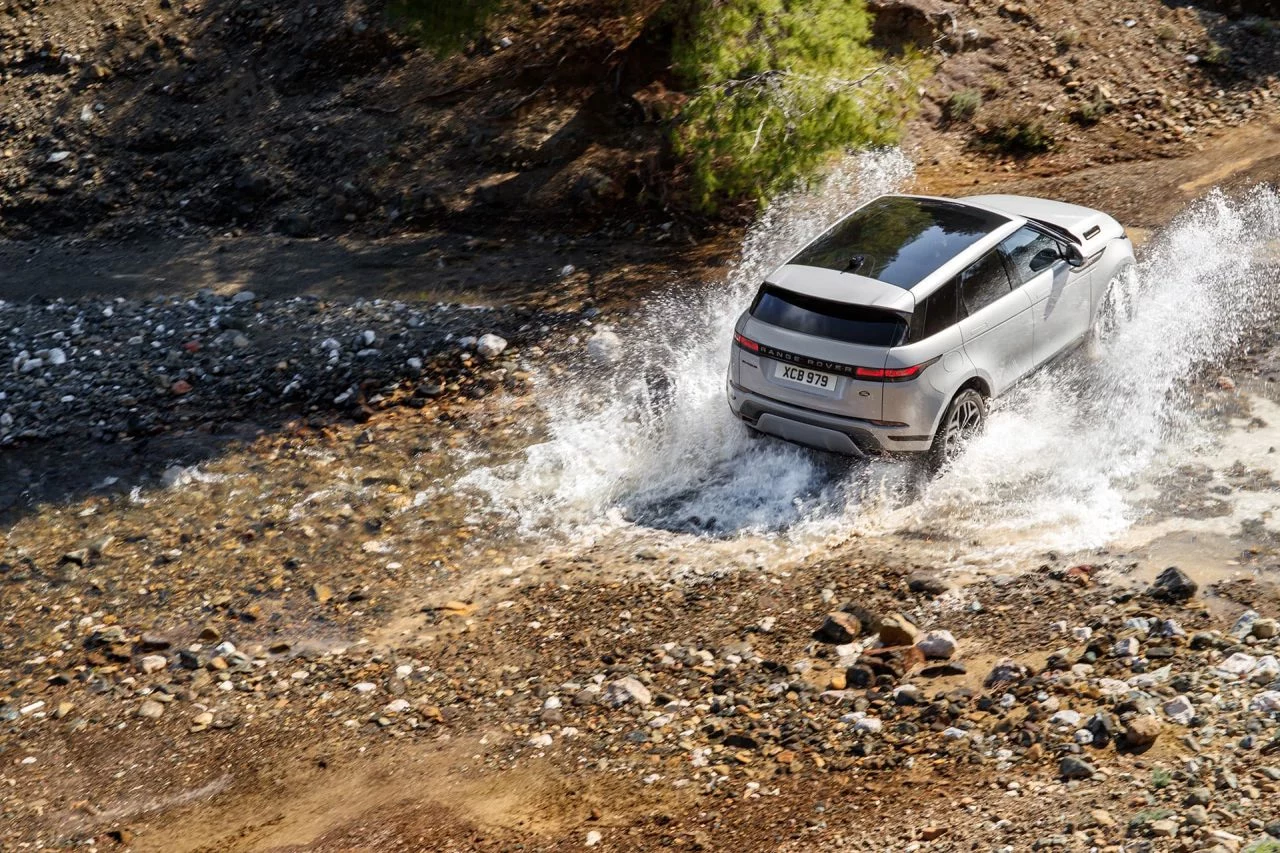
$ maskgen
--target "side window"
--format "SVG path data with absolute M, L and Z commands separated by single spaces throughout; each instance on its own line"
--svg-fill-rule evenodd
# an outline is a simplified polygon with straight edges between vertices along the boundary
M 965 309 L 971 315 L 1007 294 L 1011 291 L 1008 275 L 998 252 L 992 251 L 962 272 L 960 276 L 960 288 L 961 298 Z
M 1019 287 L 1044 270 L 1062 256 L 1062 250 L 1057 240 L 1029 227 L 1023 227 L 1001 243 L 999 248 L 1008 261 L 1013 278 L 1013 287 Z
M 959 287 L 958 279 L 952 279 L 932 294 L 924 299 L 913 315 L 911 340 L 915 341 L 925 339 L 941 332 L 953 325 L 960 319 L 960 311 L 958 291 Z

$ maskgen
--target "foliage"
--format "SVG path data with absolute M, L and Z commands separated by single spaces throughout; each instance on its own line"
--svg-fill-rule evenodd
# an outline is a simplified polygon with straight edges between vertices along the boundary
M 892 143 L 897 139 L 901 122 L 915 102 L 915 82 L 925 64 L 917 53 L 892 61 L 870 46 L 870 16 L 861 0 L 673 0 L 667 6 L 674 19 L 673 68 L 691 97 L 672 129 L 673 148 L 690 165 L 694 202 L 703 210 L 711 211 L 726 202 L 748 197 L 762 203 L 775 193 L 820 169 L 844 149 Z
M 1163 768 L 1156 768 L 1152 770 L 1151 779 L 1151 784 L 1154 789 L 1162 789 L 1168 786 L 1172 781 L 1172 776 L 1169 771 Z
M 441 54 L 448 54 L 460 50 L 469 39 L 482 32 L 487 22 L 504 4 L 504 0 L 388 0 L 387 13 L 402 29 L 420 41 L 424 46 Z
M 1130 818 L 1128 824 L 1130 831 L 1139 831 L 1149 824 L 1153 822 L 1171 817 L 1175 814 L 1171 809 L 1163 808 L 1154 808 L 1138 812 Z
M 1244 29 L 1252 35 L 1270 38 L 1276 35 L 1280 28 L 1274 20 L 1260 17 L 1252 17 L 1244 20 Z
M 1105 114 L 1110 111 L 1111 107 L 1100 91 L 1096 91 L 1094 97 L 1073 110 L 1070 115 L 1071 120 L 1082 126 L 1091 126 L 1098 123 Z
M 1224 65 L 1228 63 L 1230 59 L 1230 50 L 1216 41 L 1211 41 L 1206 47 L 1201 57 L 1202 61 L 1210 65 Z
M 1280 841 L 1275 841 L 1267 839 L 1255 842 L 1251 844 L 1242 851 L 1242 853 L 1280 853 Z
M 1028 110 L 1016 110 L 991 118 L 983 135 L 988 142 L 1004 152 L 1017 155 L 1023 155 L 1043 153 L 1053 149 L 1057 143 L 1055 131 L 1052 125 L 1042 116 Z
M 946 102 L 944 108 L 945 118 L 949 121 L 968 121 L 973 117 L 982 103 L 982 97 L 980 91 L 973 89 L 966 89 L 952 93 Z

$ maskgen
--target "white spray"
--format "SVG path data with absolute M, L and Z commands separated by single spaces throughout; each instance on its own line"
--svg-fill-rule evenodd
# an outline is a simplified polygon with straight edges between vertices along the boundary
M 1234 202 L 1216 194 L 1192 207 L 1143 253 L 1137 273 L 1136 313 L 1092 359 L 1080 353 L 1030 378 L 995 407 L 987 429 L 947 471 L 922 489 L 907 489 L 917 472 L 895 463 L 856 463 L 766 438 L 754 438 L 726 409 L 724 381 L 732 325 L 765 274 L 838 216 L 873 196 L 901 187 L 912 173 L 908 160 L 896 151 L 864 155 L 813 192 L 788 196 L 771 206 L 745 239 L 741 257 L 723 283 L 676 289 L 641 309 L 634 320 L 617 330 L 624 350 L 616 365 L 589 368 L 538 388 L 547 423 L 547 439 L 529 448 L 524 459 L 503 469 L 479 469 L 463 481 L 488 493 L 496 509 L 512 512 L 525 532 L 576 532 L 636 528 L 715 536 L 762 535 L 808 545 L 853 531 L 937 533 L 981 550 L 1083 548 L 1104 544 L 1134 521 L 1130 492 L 1135 479 L 1177 457 L 1194 431 L 1187 381 L 1197 366 L 1225 356 L 1246 331 L 1277 316 L 1276 290 L 1261 254 L 1280 234 L 1280 198 L 1263 189 Z

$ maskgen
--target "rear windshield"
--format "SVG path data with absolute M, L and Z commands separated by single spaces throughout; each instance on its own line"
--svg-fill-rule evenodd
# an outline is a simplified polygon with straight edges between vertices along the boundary
M 959 204 L 927 199 L 888 196 L 876 200 L 853 213 L 800 252 L 790 263 L 818 267 L 857 274 L 907 289 L 914 287 L 945 263 L 1009 220 L 999 215 Z
M 764 285 L 756 296 L 750 312 L 753 317 L 765 323 L 801 333 L 849 343 L 888 347 L 899 345 L 904 340 L 908 326 L 905 318 L 892 312 L 869 307 L 846 304 L 804 296 L 769 285 Z

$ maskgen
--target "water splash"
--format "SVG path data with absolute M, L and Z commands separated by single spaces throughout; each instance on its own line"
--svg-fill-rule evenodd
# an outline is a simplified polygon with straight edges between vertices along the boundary
M 1225 357 L 1249 330 L 1274 320 L 1278 312 L 1268 245 L 1280 236 L 1280 201 L 1274 191 L 1258 190 L 1234 202 L 1216 194 L 1192 207 L 1143 252 L 1130 294 L 1135 311 L 1091 357 L 1080 352 L 1033 376 L 994 406 L 987 431 L 940 477 L 922 486 L 917 469 L 895 462 L 858 463 L 750 434 L 726 409 L 724 381 L 732 325 L 765 274 L 842 213 L 873 196 L 898 189 L 911 175 L 910 163 L 897 151 L 864 156 L 813 193 L 791 195 L 772 206 L 746 237 L 741 257 L 723 282 L 698 289 L 682 288 L 650 303 L 618 332 L 623 354 L 616 366 L 586 368 L 539 388 L 548 436 L 509 467 L 474 471 L 463 483 L 486 491 L 495 507 L 515 515 L 525 532 L 655 529 L 722 538 L 751 533 L 811 545 L 852 531 L 930 534 L 985 552 L 1088 548 L 1108 542 L 1135 520 L 1134 488 L 1141 478 L 1178 462 L 1198 438 L 1195 398 L 1188 380 L 1199 365 Z
M 1033 376 L 996 405 L 985 433 L 899 517 L 911 530 L 938 530 L 992 547 L 1089 548 L 1104 545 L 1136 520 L 1135 488 L 1184 461 L 1209 439 L 1192 380 L 1198 368 L 1220 361 L 1280 314 L 1280 292 L 1275 285 L 1274 241 L 1280 238 L 1280 195 L 1261 187 L 1234 201 L 1217 192 L 1196 203 L 1141 252 L 1130 298 L 1133 316 L 1121 321 L 1111 338 L 1091 354 L 1081 351 Z
M 844 504 L 864 470 L 852 474 L 850 462 L 771 440 L 755 440 L 728 412 L 724 387 L 732 326 L 765 275 L 844 213 L 875 196 L 898 189 L 912 174 L 911 162 L 897 150 L 862 155 L 832 174 L 815 191 L 792 193 L 771 205 L 745 239 L 740 257 L 724 282 L 679 288 L 647 304 L 636 321 L 618 330 L 622 351 L 616 367 L 588 367 L 538 390 L 548 422 L 549 439 L 529 449 L 523 462 L 503 471 L 476 471 L 466 483 L 486 490 L 498 505 L 513 509 L 525 530 L 591 524 L 608 515 L 653 527 L 716 534 L 785 529 L 813 516 L 827 516 Z

